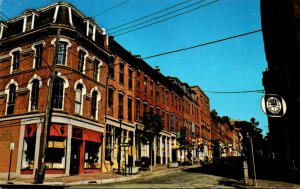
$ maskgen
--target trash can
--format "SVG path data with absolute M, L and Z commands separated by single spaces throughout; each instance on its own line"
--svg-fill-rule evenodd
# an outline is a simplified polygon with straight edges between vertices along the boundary
M 149 157 L 141 157 L 141 170 L 149 170 L 149 168 L 150 162 Z

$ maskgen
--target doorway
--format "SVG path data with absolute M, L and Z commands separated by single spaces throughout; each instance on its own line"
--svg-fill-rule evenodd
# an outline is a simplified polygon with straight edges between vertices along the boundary
M 71 150 L 70 167 L 70 175 L 74 175 L 79 174 L 80 157 L 80 150 L 82 143 L 82 141 L 78 140 L 72 139 L 71 146 Z

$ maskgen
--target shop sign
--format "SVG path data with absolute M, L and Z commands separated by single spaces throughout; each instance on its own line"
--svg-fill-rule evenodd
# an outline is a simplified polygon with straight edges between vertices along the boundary
M 64 142 L 56 141 L 48 141 L 48 148 L 65 148 L 65 143 Z
M 270 117 L 281 117 L 286 113 L 287 107 L 285 100 L 280 96 L 276 94 L 266 94 L 262 99 L 261 101 L 261 105 L 264 112 Z

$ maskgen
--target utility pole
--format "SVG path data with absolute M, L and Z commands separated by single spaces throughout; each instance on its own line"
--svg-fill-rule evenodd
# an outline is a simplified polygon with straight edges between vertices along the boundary
M 44 126 L 43 124 L 40 140 L 40 145 L 38 161 L 38 166 L 36 171 L 35 174 L 34 183 L 39 184 L 43 183 L 45 175 L 45 153 L 47 144 L 48 132 L 49 129 L 51 125 L 52 109 L 52 104 L 53 84 L 54 80 L 56 76 L 56 73 L 54 69 L 57 59 L 57 52 L 60 35 L 60 29 L 59 27 L 58 31 L 54 48 L 53 55 L 53 60 L 52 64 L 50 68 L 51 74 L 49 82 L 49 86 L 48 91 L 46 108 L 45 113 Z

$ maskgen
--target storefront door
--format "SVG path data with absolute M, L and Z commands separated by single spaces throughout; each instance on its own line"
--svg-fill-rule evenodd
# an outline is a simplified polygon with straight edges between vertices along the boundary
M 79 174 L 79 170 L 80 156 L 80 148 L 82 144 L 82 141 L 77 140 L 73 139 L 72 138 L 71 147 L 71 151 L 70 168 L 70 175 Z

